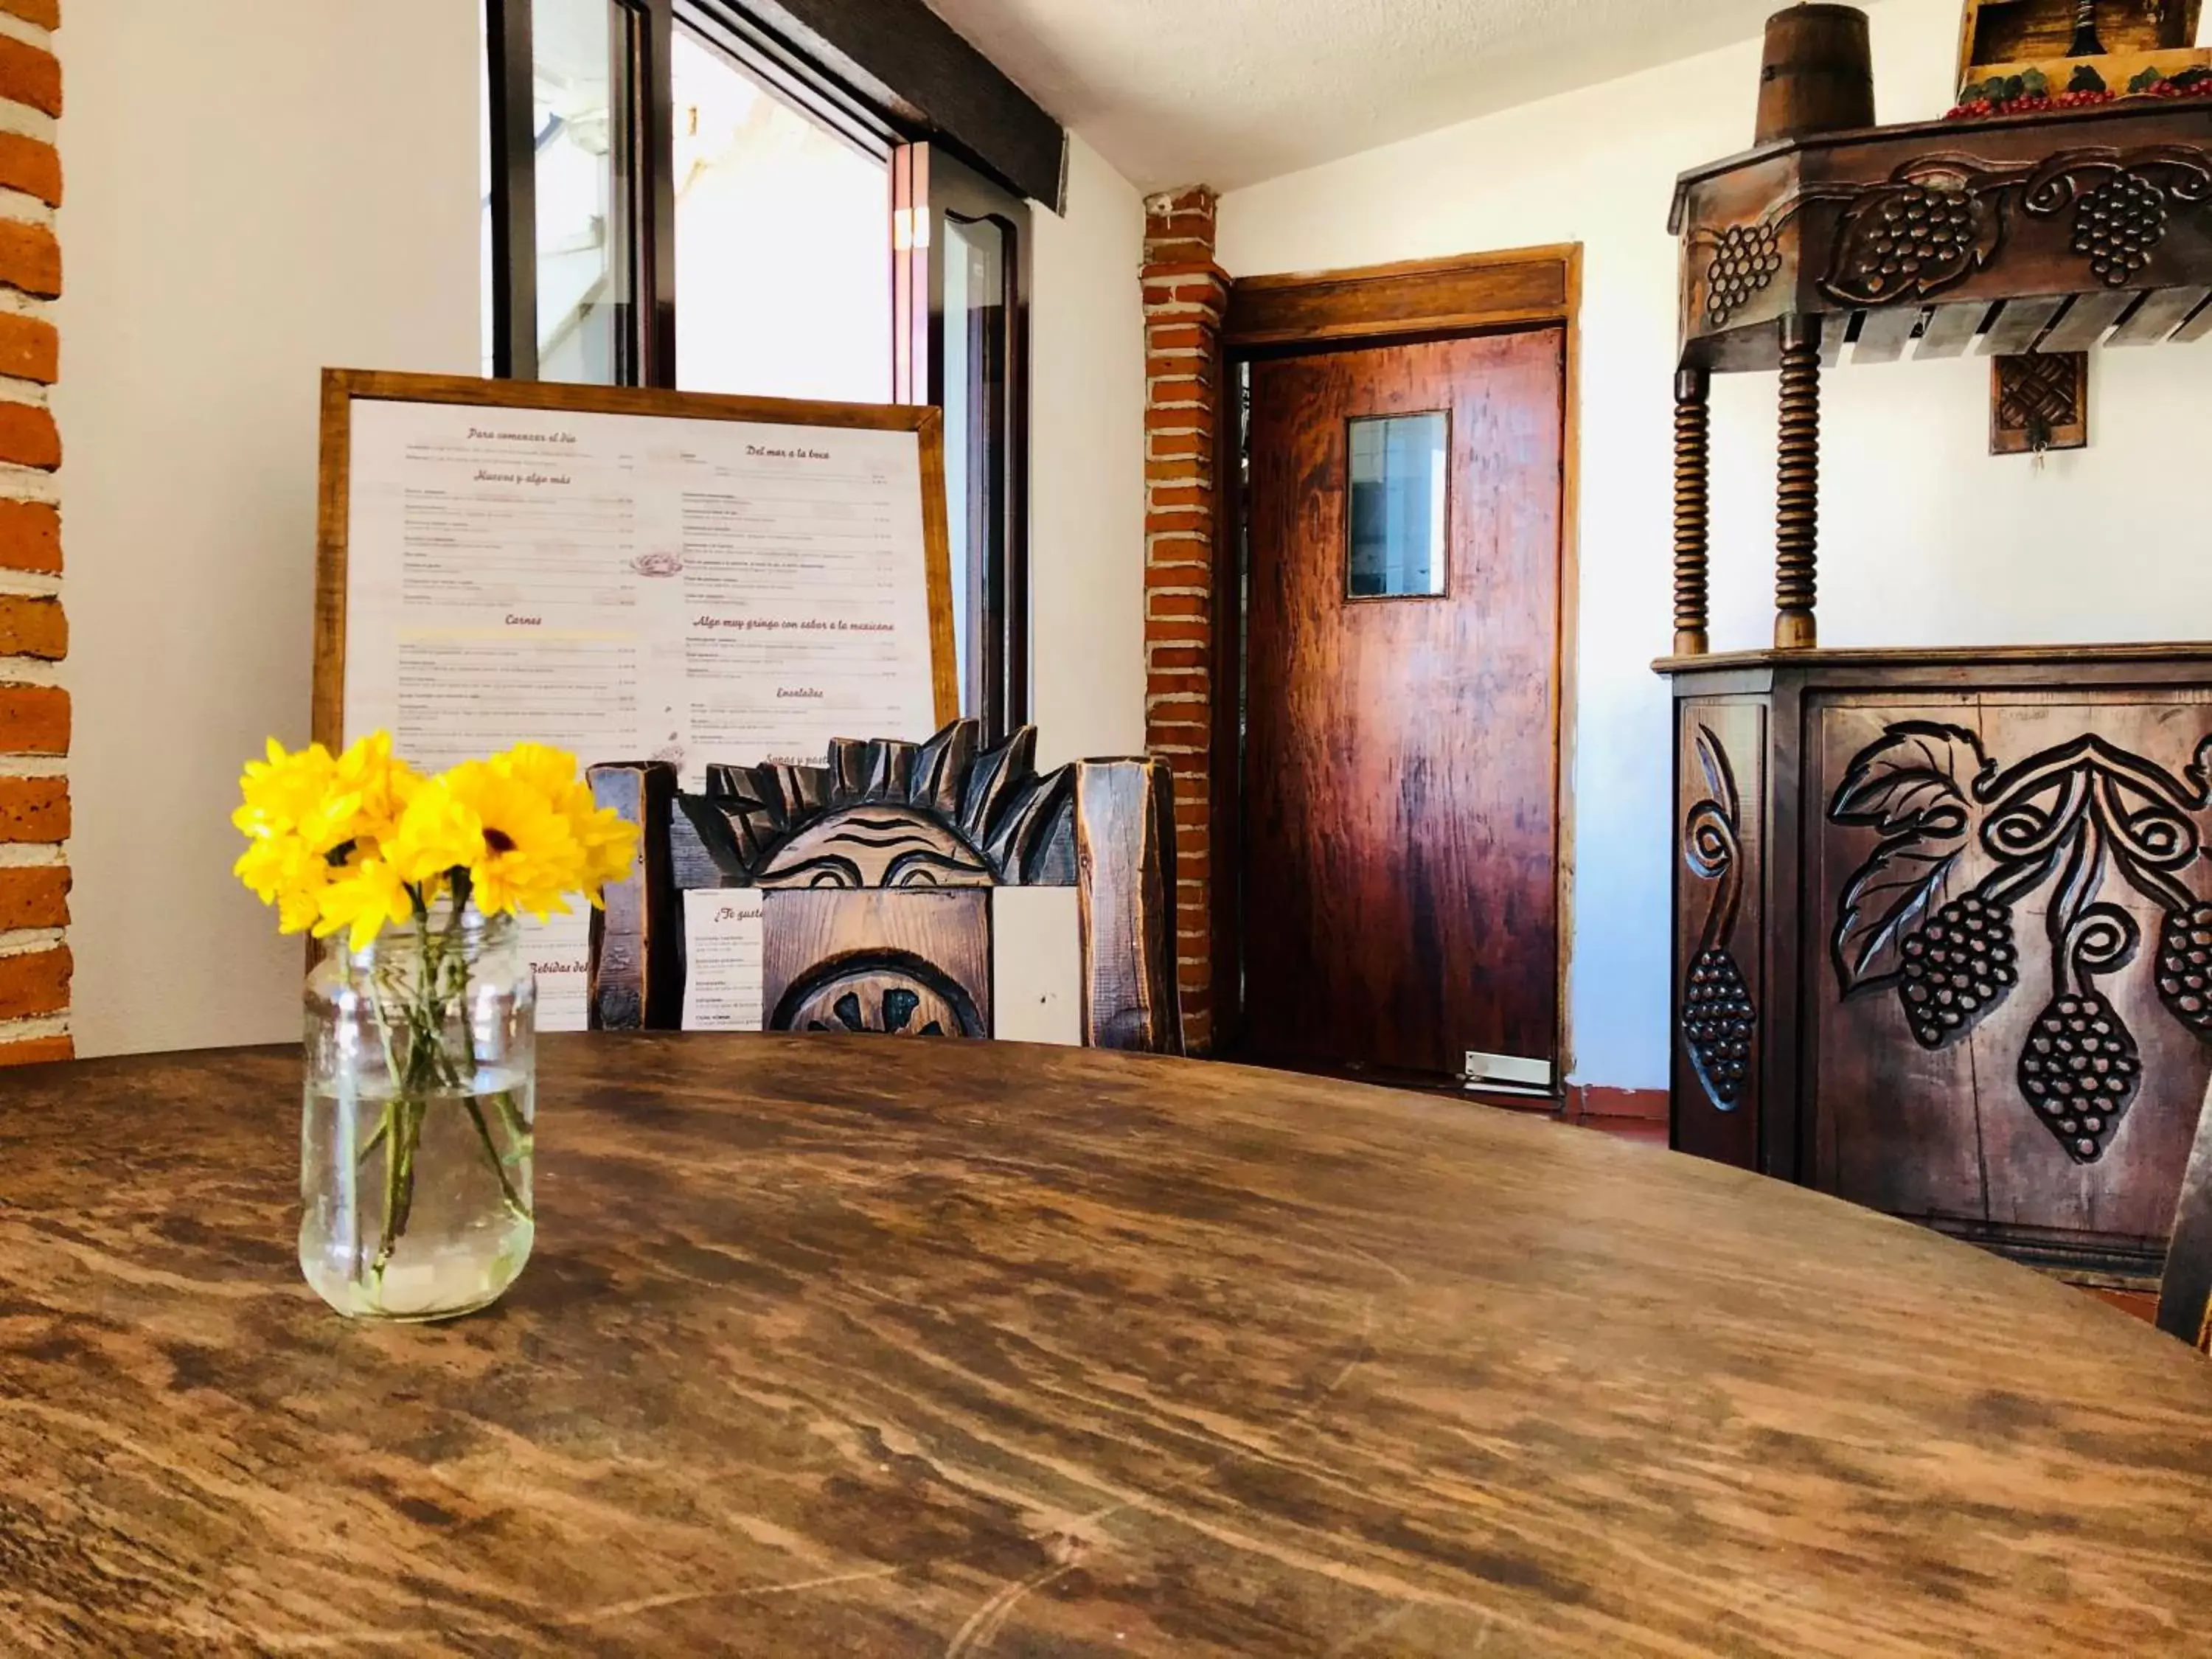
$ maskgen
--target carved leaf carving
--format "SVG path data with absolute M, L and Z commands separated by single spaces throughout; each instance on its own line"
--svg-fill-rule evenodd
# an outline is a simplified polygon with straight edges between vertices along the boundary
M 1838 787 L 1829 812 L 1832 822 L 1875 828 L 1884 837 L 1846 885 L 1831 948 L 1842 990 L 1846 996 L 1894 984 L 1907 966 L 1903 945 L 1944 894 L 1948 879 L 1970 844 L 1976 787 L 1992 769 L 1976 734 L 1963 728 L 1915 720 L 1890 727 L 1881 740 L 1858 754 Z
M 1940 896 L 1966 846 L 1963 836 L 1935 842 L 1916 835 L 1892 837 L 1881 842 L 1846 886 L 1831 949 L 1844 995 L 1878 989 L 1895 982 L 1904 968 L 1903 944 Z
M 1976 733 L 1966 728 L 1924 721 L 1906 721 L 1889 726 L 1882 738 L 1856 757 L 1838 788 L 1829 814 L 1834 823 L 1872 826 L 1885 836 L 1911 832 L 1955 833 L 1963 830 L 1971 803 L 1994 769 Z
M 1732 772 L 1725 755 L 1709 727 L 1700 725 L 1693 745 L 1710 794 L 1731 823 L 1741 817 L 1740 802 Z

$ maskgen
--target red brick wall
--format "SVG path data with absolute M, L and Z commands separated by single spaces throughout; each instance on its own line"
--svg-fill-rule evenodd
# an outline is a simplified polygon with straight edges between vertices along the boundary
M 1179 969 L 1187 1042 L 1195 1053 L 1211 1048 L 1213 1019 L 1211 914 L 1210 752 L 1214 706 L 1211 670 L 1215 562 L 1215 446 L 1222 381 L 1218 337 L 1229 284 L 1214 260 L 1215 197 L 1200 185 L 1148 198 L 1143 289 L 1147 337 L 1146 633 L 1147 747 L 1170 764 L 1175 779 L 1178 875 L 1176 908 Z
M 69 640 L 61 594 L 62 543 L 57 473 L 63 458 L 48 395 L 59 374 L 59 339 L 47 303 L 61 292 L 61 256 L 54 223 L 63 190 L 56 130 L 62 106 L 62 76 L 51 33 L 60 23 L 57 0 L 0 0 L 0 1066 L 68 1057 L 72 1051 L 68 1024 L 72 963 L 65 939 L 70 876 L 65 854 L 71 817 L 65 769 L 70 732 L 70 702 L 58 678 Z

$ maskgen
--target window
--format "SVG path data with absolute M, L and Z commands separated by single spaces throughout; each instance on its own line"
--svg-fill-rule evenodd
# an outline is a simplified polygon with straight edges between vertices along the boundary
M 963 708 L 994 741 L 1028 717 L 1027 458 L 1029 203 L 986 171 L 954 157 L 924 112 L 937 100 L 1001 145 L 1006 172 L 1052 195 L 1064 141 L 1056 125 L 994 70 L 957 51 L 957 38 L 918 0 L 873 0 L 867 9 L 784 3 L 756 13 L 744 0 L 485 0 L 489 76 L 487 233 L 492 372 L 499 375 L 818 400 L 929 402 L 944 409 L 957 650 Z M 856 31 L 842 46 L 810 35 L 836 70 L 775 31 L 804 17 L 813 29 Z
M 888 163 L 785 102 L 698 33 L 678 23 L 672 52 L 678 312 L 678 383 L 683 389 L 836 401 L 884 402 L 891 399 L 891 285 L 887 240 Z
M 1348 422 L 1347 594 L 1353 599 L 1442 595 L 1446 590 L 1449 418 L 1443 410 L 1407 416 L 1357 417 Z

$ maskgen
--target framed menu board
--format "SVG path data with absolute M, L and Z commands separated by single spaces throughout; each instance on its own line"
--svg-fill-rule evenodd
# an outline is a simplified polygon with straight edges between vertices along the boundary
M 313 733 L 331 746 L 386 728 L 404 757 L 428 770 L 532 739 L 574 751 L 582 763 L 643 757 L 671 761 L 696 788 L 709 763 L 817 762 L 833 737 L 925 738 L 958 714 L 939 412 L 915 406 L 836 404 L 327 369 L 323 386 Z M 534 928 L 543 1029 L 581 1028 L 588 918 L 579 915 Z

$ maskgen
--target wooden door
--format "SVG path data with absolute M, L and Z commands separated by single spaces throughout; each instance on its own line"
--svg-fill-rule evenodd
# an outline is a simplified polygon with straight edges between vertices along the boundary
M 1469 1051 L 1556 1061 L 1559 1039 L 1558 795 L 1565 334 L 1557 327 L 1440 342 L 1335 351 L 1255 362 L 1250 374 L 1246 748 L 1241 854 L 1243 1051 L 1261 1061 L 1443 1079 L 1461 1073 Z M 1425 512 L 1437 556 L 1431 580 L 1376 570 L 1378 500 Z M 1433 477 L 1449 481 L 1437 501 L 1418 483 L 1424 444 Z

